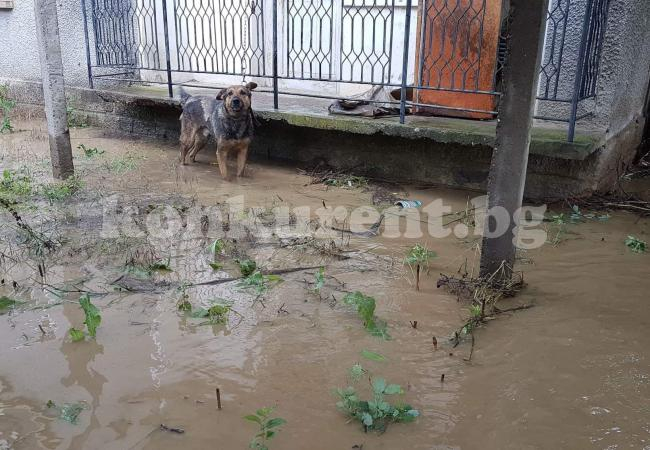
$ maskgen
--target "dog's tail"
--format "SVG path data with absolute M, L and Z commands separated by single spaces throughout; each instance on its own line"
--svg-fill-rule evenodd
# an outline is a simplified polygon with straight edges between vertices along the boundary
M 180 96 L 181 106 L 184 106 L 187 101 L 187 100 L 192 96 L 184 90 L 182 86 L 178 88 L 180 89 L 179 90 Z

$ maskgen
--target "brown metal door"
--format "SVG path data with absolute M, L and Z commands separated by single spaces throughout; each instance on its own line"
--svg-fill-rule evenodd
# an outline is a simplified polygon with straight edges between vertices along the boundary
M 416 85 L 439 89 L 439 90 L 417 89 L 415 97 L 415 102 L 442 106 L 438 107 L 415 106 L 416 113 L 482 119 L 492 119 L 494 114 L 467 110 L 495 111 L 497 97 L 493 93 L 495 86 L 495 76 L 502 7 L 502 0 L 420 0 L 418 8 L 418 30 L 417 35 L 415 77 Z

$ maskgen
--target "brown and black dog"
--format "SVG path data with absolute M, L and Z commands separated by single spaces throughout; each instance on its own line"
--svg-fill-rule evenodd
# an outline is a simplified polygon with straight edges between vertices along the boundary
M 227 165 L 228 157 L 232 154 L 236 154 L 237 162 L 237 177 L 242 176 L 246 165 L 249 146 L 253 136 L 254 126 L 253 113 L 251 107 L 251 94 L 258 84 L 251 82 L 243 86 L 235 85 L 221 90 L 215 98 L 207 96 L 192 96 L 188 94 L 181 88 L 181 104 L 184 110 L 181 116 L 180 161 L 185 166 L 188 155 L 193 163 L 197 154 L 212 138 L 217 142 L 217 160 L 222 177 L 228 180 L 228 169 Z

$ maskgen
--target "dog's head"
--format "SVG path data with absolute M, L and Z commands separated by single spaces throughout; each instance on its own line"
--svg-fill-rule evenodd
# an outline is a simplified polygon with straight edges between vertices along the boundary
M 252 90 L 256 88 L 257 84 L 253 82 L 249 82 L 245 86 L 235 85 L 221 90 L 217 95 L 216 99 L 223 101 L 224 107 L 226 111 L 229 115 L 236 116 L 245 115 L 250 111 Z

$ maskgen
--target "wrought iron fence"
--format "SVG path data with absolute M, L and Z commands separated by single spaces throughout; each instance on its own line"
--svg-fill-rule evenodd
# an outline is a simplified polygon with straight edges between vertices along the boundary
M 268 81 L 268 91 L 274 93 L 274 107 L 279 107 L 279 94 L 326 98 L 343 98 L 349 96 L 337 93 L 338 86 L 359 87 L 377 85 L 393 88 L 402 95 L 392 103 L 400 110 L 401 123 L 409 109 L 420 112 L 486 119 L 495 118 L 499 94 L 499 68 L 503 61 L 502 0 L 82 0 L 90 87 L 99 81 L 126 81 L 167 85 L 171 97 L 174 85 L 193 85 L 182 81 L 182 74 L 256 77 Z M 595 96 L 609 0 L 551 0 L 538 95 L 538 118 L 569 122 L 569 140 L 573 139 L 576 121 L 586 116 L 584 101 Z M 316 83 L 317 91 L 281 89 L 280 84 L 301 81 Z M 568 112 L 557 108 L 557 104 L 568 105 Z

